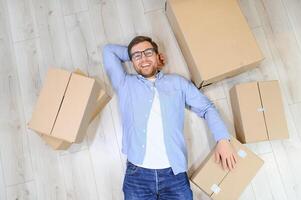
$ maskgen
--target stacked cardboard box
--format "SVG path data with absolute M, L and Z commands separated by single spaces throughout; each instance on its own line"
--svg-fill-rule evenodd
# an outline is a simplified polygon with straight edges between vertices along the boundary
M 231 171 L 223 169 L 221 165 L 215 162 L 214 150 L 212 151 L 203 163 L 193 174 L 191 178 L 192 182 L 202 190 L 210 197 L 215 200 L 233 200 L 238 199 L 240 195 L 264 163 L 260 158 L 234 138 L 232 138 L 231 143 L 237 153 L 238 160 L 235 168 Z
M 249 27 L 239 7 L 237 0 L 167 0 L 166 7 L 166 14 L 189 68 L 192 80 L 198 88 L 205 86 L 218 81 L 238 74 L 255 67 L 263 60 L 263 56 Z
M 48 72 L 43 87 L 41 91 L 30 121 L 28 125 L 30 129 L 35 131 L 51 146 L 55 149 L 66 149 L 73 143 L 80 143 L 84 138 L 88 127 L 90 123 L 100 111 L 109 101 L 111 97 L 107 93 L 95 79 L 86 76 L 82 73 L 78 71 L 73 73 L 60 69 L 51 68 Z
M 281 94 L 279 85 L 278 81 L 267 81 L 255 82 L 239 84 L 233 87 L 230 91 L 230 95 L 236 133 L 237 138 L 243 143 L 247 143 L 266 140 L 279 139 L 283 139 L 288 138 L 288 131 L 285 116 Z

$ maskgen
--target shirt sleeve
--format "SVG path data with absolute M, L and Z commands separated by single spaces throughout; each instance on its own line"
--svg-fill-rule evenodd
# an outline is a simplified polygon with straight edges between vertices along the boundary
M 124 84 L 125 80 L 127 74 L 122 65 L 122 62 L 130 61 L 126 46 L 117 45 L 113 44 L 108 44 L 104 46 L 103 51 L 103 62 L 105 70 L 110 80 L 113 87 L 116 91 L 120 88 L 120 86 Z
M 230 139 L 230 135 L 225 125 L 213 103 L 199 90 L 194 86 L 192 82 L 185 79 L 184 82 L 184 86 L 185 100 L 186 106 L 198 115 L 199 117 L 204 118 L 210 130 L 213 134 L 215 141 L 217 142 L 222 139 Z

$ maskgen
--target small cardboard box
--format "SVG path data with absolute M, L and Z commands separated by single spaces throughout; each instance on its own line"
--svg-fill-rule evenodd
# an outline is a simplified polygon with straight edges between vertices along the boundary
M 251 151 L 234 138 L 232 138 L 231 143 L 236 151 L 238 160 L 235 167 L 232 171 L 227 170 L 223 170 L 222 165 L 215 162 L 214 150 L 212 151 L 202 164 L 193 174 L 190 180 L 210 197 L 215 200 L 234 200 L 238 199 L 241 194 L 257 173 L 263 164 L 263 160 L 258 157 Z
M 234 86 L 230 91 L 231 104 L 233 113 L 236 136 L 242 143 L 246 143 L 260 141 L 276 139 L 283 139 L 288 138 L 288 130 L 283 105 L 282 98 L 278 81 L 274 80 L 275 81 L 268 81 L 245 83 Z
M 111 98 L 94 78 L 87 77 L 82 73 L 78 71 L 73 73 L 60 69 L 50 68 L 47 74 L 43 87 L 41 91 L 32 115 L 32 118 L 28 124 L 29 128 L 40 134 L 45 141 L 55 149 L 66 149 L 73 143 L 78 143 L 82 141 L 86 133 L 89 124 L 100 111 L 109 101 Z
M 199 88 L 232 76 L 236 75 L 252 68 L 256 67 L 263 58 L 262 52 L 259 48 L 253 35 L 239 7 L 237 0 L 167 0 L 166 7 L 166 14 L 182 52 L 189 68 L 192 80 L 197 87 Z

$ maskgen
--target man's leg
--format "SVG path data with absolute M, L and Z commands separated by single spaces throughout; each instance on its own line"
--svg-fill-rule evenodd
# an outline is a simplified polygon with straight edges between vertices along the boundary
M 127 162 L 127 167 L 125 176 L 123 184 L 124 199 L 127 200 L 157 200 L 156 187 L 155 171 L 150 169 L 147 169 L 136 166 L 129 162 Z
M 159 196 L 158 200 L 191 200 L 193 199 L 192 190 L 191 191 L 189 180 L 186 172 L 180 173 L 176 175 L 174 175 L 172 170 L 170 167 L 169 170 L 165 170 L 158 171 L 158 178 Z

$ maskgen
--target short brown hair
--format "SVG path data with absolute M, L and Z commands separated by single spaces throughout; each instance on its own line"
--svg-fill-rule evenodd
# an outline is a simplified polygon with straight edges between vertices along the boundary
M 132 39 L 128 46 L 128 54 L 131 60 L 132 60 L 131 50 L 133 46 L 139 43 L 146 41 L 150 43 L 153 47 L 156 53 L 158 54 L 158 46 L 150 37 L 144 36 L 136 36 L 136 37 Z

